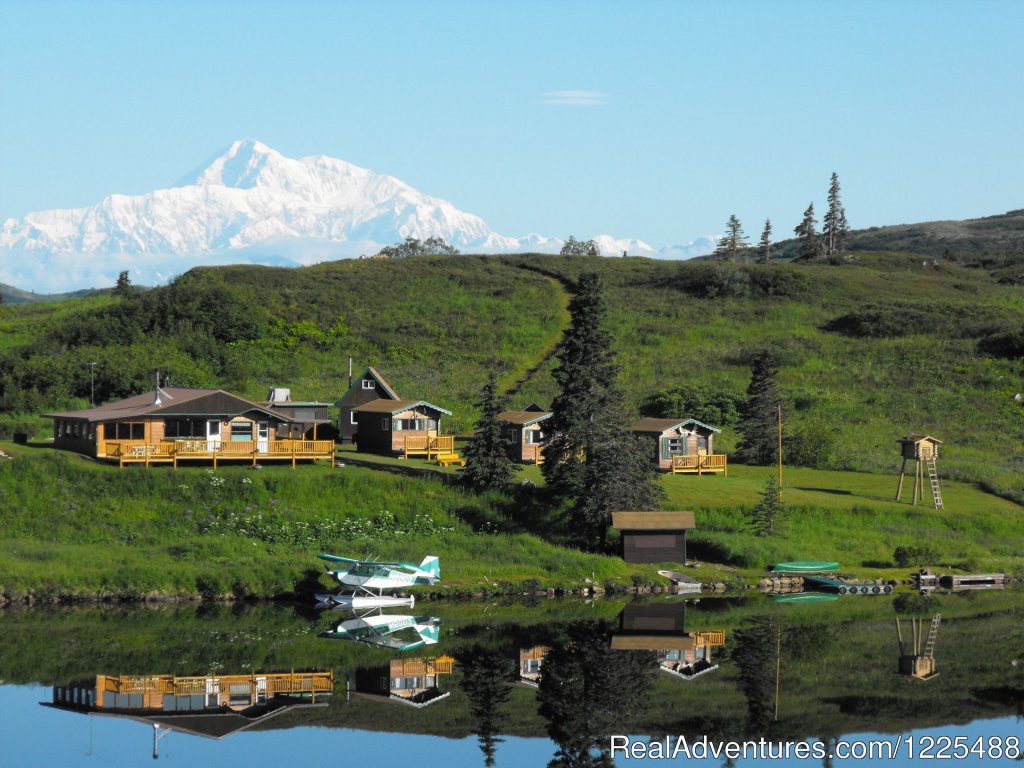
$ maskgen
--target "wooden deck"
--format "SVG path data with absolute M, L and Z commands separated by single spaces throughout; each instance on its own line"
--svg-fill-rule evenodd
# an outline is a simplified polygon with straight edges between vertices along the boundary
M 700 454 L 696 455 L 673 455 L 670 470 L 672 474 L 696 474 L 701 475 L 706 474 L 721 473 L 726 477 L 728 473 L 727 464 L 727 454 Z
M 280 460 L 290 460 L 294 468 L 298 460 L 333 460 L 335 445 L 333 440 L 290 440 L 227 441 L 216 444 L 200 439 L 188 440 L 165 440 L 155 444 L 140 440 L 106 441 L 105 453 L 97 458 L 117 461 L 122 468 L 127 464 L 143 464 L 147 467 L 152 464 L 169 463 L 177 468 L 179 461 L 190 460 L 212 461 L 214 468 L 222 461 L 246 461 L 256 465 L 259 461 Z
M 406 436 L 403 445 L 402 459 L 421 457 L 428 460 L 435 459 L 440 455 L 455 453 L 454 440 L 454 435 L 435 435 L 433 436 Z

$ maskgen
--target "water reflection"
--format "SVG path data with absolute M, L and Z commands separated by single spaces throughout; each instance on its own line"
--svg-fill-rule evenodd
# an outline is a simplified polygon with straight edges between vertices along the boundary
M 611 648 L 618 650 L 649 650 L 655 653 L 661 670 L 680 679 L 690 680 L 719 668 L 713 657 L 713 649 L 724 647 L 726 631 L 720 629 L 693 631 L 686 631 L 686 602 L 679 601 L 668 603 L 639 603 L 627 605 L 619 617 L 619 630 L 611 635 Z
M 387 614 L 382 611 L 371 612 L 360 615 L 347 610 L 338 611 L 348 617 L 335 625 L 334 629 L 325 631 L 320 635 L 326 638 L 356 642 L 399 651 L 407 651 L 438 643 L 441 619 L 432 616 Z
M 69 711 L 116 715 L 200 735 L 199 722 L 221 722 L 208 733 L 260 732 L 267 736 L 296 728 L 346 729 L 346 746 L 360 733 L 376 733 L 375 749 L 389 749 L 388 732 L 415 734 L 415 745 L 432 735 L 447 737 L 429 747 L 439 756 L 468 744 L 457 765 L 610 765 L 610 734 L 730 741 L 748 739 L 836 741 L 840 734 L 905 733 L 1024 712 L 1024 595 L 1011 590 L 783 605 L 766 599 L 660 599 L 628 604 L 543 601 L 534 605 L 432 603 L 426 613 L 316 614 L 285 606 L 185 606 L 143 610 L 101 608 L 4 612 L 0 646 L 0 678 L 15 683 L 45 682 L 54 692 L 33 698 Z M 301 701 L 278 701 L 271 679 L 292 669 L 317 669 L 330 676 L 333 698 L 320 688 Z M 931 619 L 941 612 L 941 630 L 931 647 L 932 670 L 927 686 L 896 672 L 928 655 Z M 524 749 L 521 736 L 531 739 L 535 750 L 526 764 L 516 757 Z M 176 744 L 204 743 L 205 739 L 171 739 Z M 373 752 L 356 753 L 352 760 L 373 759 Z M 349 642 L 324 642 L 324 636 L 345 637 Z M 230 744 L 256 743 L 249 735 Z M 231 753 L 246 761 L 244 746 Z
M 446 698 L 451 694 L 440 689 L 441 678 L 452 673 L 455 660 L 449 656 L 393 659 L 386 665 L 359 667 L 354 670 L 356 692 L 384 697 L 388 700 L 421 708 Z
M 128 718 L 153 725 L 153 757 L 157 758 L 159 739 L 171 730 L 216 739 L 244 730 L 288 708 L 326 706 L 324 699 L 332 694 L 334 686 L 333 671 L 290 671 L 276 673 L 224 674 L 199 676 L 102 674 L 53 687 L 52 707 L 79 713 Z
M 544 659 L 538 690 L 538 712 L 545 719 L 547 732 L 557 746 L 556 756 L 548 763 L 551 768 L 583 768 L 613 765 L 609 750 L 609 734 L 621 732 L 624 724 L 636 721 L 644 712 L 653 683 L 653 674 L 658 668 L 657 654 L 649 650 L 612 650 L 611 629 L 605 621 L 584 621 L 567 624 L 562 641 L 554 643 Z

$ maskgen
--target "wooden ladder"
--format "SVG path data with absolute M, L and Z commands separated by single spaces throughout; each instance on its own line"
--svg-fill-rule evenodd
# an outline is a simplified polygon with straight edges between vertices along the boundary
M 928 472 L 928 476 L 933 496 L 934 505 L 936 509 L 944 509 L 939 480 L 937 473 L 936 460 L 934 456 L 926 458 L 925 462 Z
M 933 657 L 934 649 L 937 637 L 937 634 L 941 620 L 941 614 L 937 613 L 932 619 L 930 628 L 925 647 L 924 656 L 929 658 Z

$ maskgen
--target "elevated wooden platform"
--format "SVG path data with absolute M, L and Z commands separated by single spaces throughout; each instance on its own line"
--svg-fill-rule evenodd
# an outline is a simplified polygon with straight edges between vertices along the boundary
M 727 454 L 699 454 L 694 456 L 686 455 L 673 455 L 670 470 L 671 474 L 695 474 L 699 475 L 721 473 L 726 477 L 728 473 L 727 464 Z
M 116 460 L 121 468 L 127 464 L 171 464 L 176 468 L 180 461 L 196 460 L 201 461 L 212 461 L 214 468 L 222 461 L 246 461 L 255 465 L 261 461 L 278 460 L 289 460 L 295 467 L 297 460 L 333 460 L 335 447 L 334 440 L 291 440 L 226 441 L 219 443 L 196 439 L 192 440 L 165 440 L 155 444 L 140 440 L 107 441 L 105 454 L 96 457 L 107 460 Z

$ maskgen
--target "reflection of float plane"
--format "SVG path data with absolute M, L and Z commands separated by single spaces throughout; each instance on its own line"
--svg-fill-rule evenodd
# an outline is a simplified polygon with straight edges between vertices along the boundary
M 381 614 L 373 616 L 354 617 L 342 622 L 333 630 L 321 633 L 321 637 L 346 640 L 403 651 L 411 650 L 438 642 L 440 627 L 440 619 L 428 616 L 394 615 Z M 419 636 L 419 640 L 408 642 L 398 637 L 391 637 L 392 634 L 413 627 Z
M 383 597 L 382 591 L 421 585 L 433 585 L 440 581 L 440 570 L 439 559 L 435 556 L 426 556 L 419 566 L 407 563 L 357 560 L 322 553 L 319 558 L 341 566 L 332 570 L 330 566 L 325 566 L 328 573 L 342 585 L 351 588 L 351 595 L 316 594 L 317 600 L 332 607 L 337 606 L 350 608 L 383 607 L 402 605 L 412 606 L 415 600 L 411 597 L 407 598 Z

